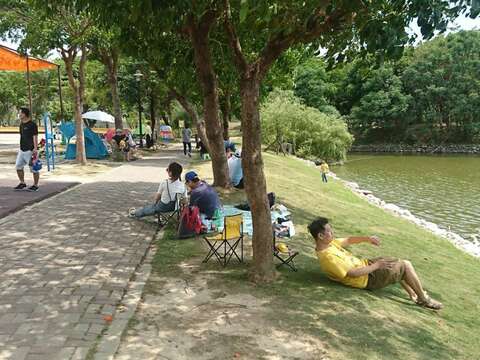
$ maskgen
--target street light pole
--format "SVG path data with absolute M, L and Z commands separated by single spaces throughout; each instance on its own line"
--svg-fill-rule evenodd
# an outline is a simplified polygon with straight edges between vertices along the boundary
M 134 75 L 137 82 L 138 98 L 138 102 L 139 122 L 139 130 L 140 144 L 140 148 L 143 148 L 143 142 L 142 121 L 142 111 L 141 96 L 141 92 L 140 83 L 143 76 L 143 75 L 140 70 L 137 70 Z

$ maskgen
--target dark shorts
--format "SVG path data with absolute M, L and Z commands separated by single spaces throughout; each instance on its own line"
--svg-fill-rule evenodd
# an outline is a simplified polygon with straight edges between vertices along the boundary
M 368 261 L 369 265 L 380 259 L 390 260 L 395 262 L 394 268 L 390 269 L 380 269 L 373 272 L 368 275 L 368 280 L 366 288 L 370 290 L 378 289 L 383 288 L 391 284 L 398 283 L 403 279 L 405 271 L 405 263 L 401 260 L 396 258 L 386 257 L 379 257 L 381 258 L 369 259 Z

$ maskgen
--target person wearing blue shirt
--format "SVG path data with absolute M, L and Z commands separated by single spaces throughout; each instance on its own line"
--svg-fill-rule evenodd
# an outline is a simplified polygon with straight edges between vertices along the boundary
M 242 167 L 241 154 L 240 150 L 234 154 L 228 150 L 227 155 L 228 159 L 227 161 L 229 172 L 230 181 L 235 188 L 242 189 L 244 188 L 243 177 L 243 171 Z
M 215 218 L 216 213 L 221 209 L 221 205 L 220 200 L 217 193 L 214 188 L 199 179 L 198 175 L 193 171 L 188 171 L 185 175 L 186 184 L 191 191 L 189 204 L 192 206 L 197 206 L 201 214 L 204 214 L 207 219 Z

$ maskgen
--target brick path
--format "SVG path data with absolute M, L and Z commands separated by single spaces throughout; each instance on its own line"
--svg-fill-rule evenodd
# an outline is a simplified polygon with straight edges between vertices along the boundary
M 152 224 L 130 219 L 125 215 L 128 207 L 143 204 L 156 189 L 158 183 L 165 175 L 165 167 L 179 152 L 162 152 L 160 156 L 127 164 L 99 176 L 92 182 L 81 185 L 0 220 L 0 359 L 84 359 L 98 337 L 108 326 L 103 316 L 111 315 L 115 316 L 116 306 L 122 297 L 135 269 L 142 261 L 150 245 L 156 229 Z

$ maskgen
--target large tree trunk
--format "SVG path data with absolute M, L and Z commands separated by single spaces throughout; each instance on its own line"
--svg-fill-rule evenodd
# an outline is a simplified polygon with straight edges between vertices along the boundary
M 189 23 L 188 32 L 193 45 L 196 73 L 203 93 L 204 105 L 204 115 L 206 127 L 206 133 L 209 145 L 209 152 L 212 159 L 212 167 L 214 179 L 214 185 L 226 188 L 230 186 L 230 181 L 223 139 L 223 127 L 219 117 L 219 108 L 218 87 L 216 75 L 213 66 L 209 44 L 209 30 L 216 16 L 208 11 L 202 18 L 197 26 L 192 14 L 189 18 Z
M 156 123 L 156 116 L 155 107 L 156 102 L 155 95 L 152 90 L 152 92 L 150 94 L 150 120 L 151 124 L 150 124 L 152 131 L 152 140 L 153 138 L 153 134 L 155 129 Z
M 87 165 L 86 154 L 84 136 L 83 120 L 81 116 L 83 112 L 83 104 L 82 97 L 78 89 L 75 92 L 75 118 L 76 140 L 76 160 L 79 164 L 83 165 Z
M 83 127 L 83 120 L 81 116 L 83 111 L 83 96 L 81 86 L 80 84 L 77 85 L 73 75 L 73 62 L 76 56 L 76 52 L 72 51 L 67 52 L 62 52 L 62 56 L 65 63 L 69 84 L 74 94 L 75 99 L 74 110 L 75 123 L 76 135 L 76 160 L 79 164 L 83 165 L 87 164 L 85 147 Z
M 223 130 L 223 136 L 224 140 L 228 140 L 229 138 L 229 124 L 231 117 L 231 106 L 230 93 L 227 91 L 225 91 L 222 107 Z
M 100 58 L 105 67 L 107 71 L 107 77 L 110 88 L 112 99 L 113 110 L 115 121 L 115 129 L 123 129 L 123 123 L 121 106 L 120 99 L 118 91 L 118 52 L 114 49 L 99 49 Z
M 266 183 L 261 148 L 261 134 L 259 108 L 259 93 L 260 83 L 256 74 L 252 70 L 249 77 L 243 77 L 240 82 L 241 97 L 242 103 L 241 110 L 243 130 L 242 139 L 242 166 L 244 174 L 245 187 L 247 198 L 251 208 L 253 224 L 253 236 L 252 240 L 253 250 L 253 268 L 252 277 L 254 282 L 268 282 L 275 279 L 276 273 L 273 261 L 273 249 L 272 228 L 270 210 L 267 195 Z

